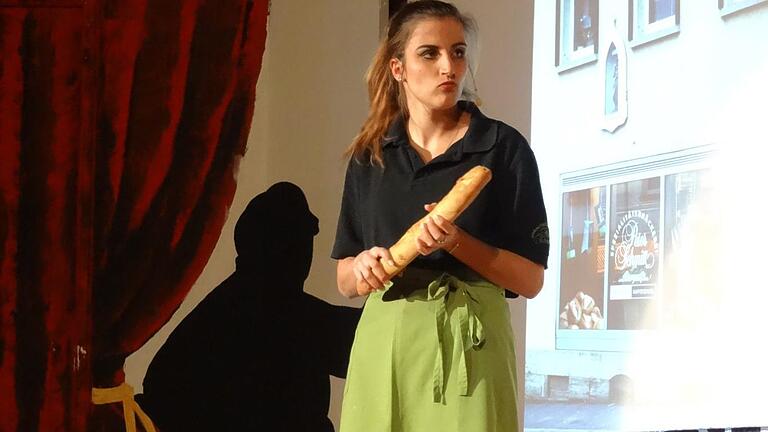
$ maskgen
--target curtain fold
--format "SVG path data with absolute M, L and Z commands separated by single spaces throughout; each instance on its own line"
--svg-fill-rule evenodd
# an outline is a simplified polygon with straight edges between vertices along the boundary
M 85 429 L 85 413 L 90 407 L 90 376 L 86 354 L 90 341 L 90 292 L 88 259 L 91 245 L 86 241 L 89 229 L 81 218 L 83 201 L 89 192 L 79 187 L 81 179 L 89 173 L 80 170 L 80 161 L 85 155 L 80 145 L 87 114 L 81 111 L 83 83 L 83 12 L 77 8 L 22 8 L 0 7 L 0 225 L 0 414 L 0 431 L 52 431 Z
M 99 143 L 96 153 L 95 278 L 93 294 L 93 378 L 95 387 L 115 387 L 125 380 L 122 369 L 125 358 L 143 345 L 173 314 L 205 266 L 219 237 L 234 195 L 237 164 L 244 153 L 252 114 L 257 80 L 266 39 L 267 1 L 228 0 L 127 1 L 112 0 L 105 2 L 103 66 L 104 70 L 103 107 L 97 119 Z M 96 412 L 91 430 L 109 430 L 109 414 Z

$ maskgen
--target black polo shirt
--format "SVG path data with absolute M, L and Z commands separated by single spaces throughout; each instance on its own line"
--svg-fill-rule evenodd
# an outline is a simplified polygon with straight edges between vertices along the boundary
M 460 102 L 460 107 L 471 114 L 469 127 L 464 137 L 450 146 L 446 152 L 425 164 L 410 144 L 402 118 L 392 124 L 383 145 L 384 168 L 369 163 L 367 155 L 361 160 L 351 159 L 347 169 L 336 238 L 331 257 L 338 259 L 354 256 L 374 246 L 391 247 L 418 220 L 426 214 L 422 205 L 438 201 L 449 192 L 458 178 L 478 164 L 491 169 L 492 179 L 475 200 L 454 223 L 468 233 L 494 247 L 505 249 L 546 267 L 549 250 L 547 221 L 535 157 L 525 138 L 516 130 L 500 121 L 486 118 L 472 102 Z M 410 266 L 446 271 L 466 266 L 442 249 L 427 256 L 418 256 Z

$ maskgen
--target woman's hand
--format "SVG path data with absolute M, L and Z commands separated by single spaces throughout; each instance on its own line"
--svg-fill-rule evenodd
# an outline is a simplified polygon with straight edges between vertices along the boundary
M 435 215 L 428 218 L 426 222 L 422 224 L 421 231 L 416 240 L 417 244 L 417 249 L 420 254 L 425 256 L 430 254 L 439 249 L 451 250 L 455 246 L 458 241 L 458 228 L 450 221 L 439 215 Z M 423 205 L 426 211 L 431 212 L 435 207 L 437 203 Z
M 391 255 L 387 248 L 379 247 L 374 247 L 360 253 L 354 258 L 352 268 L 356 281 L 356 290 L 358 295 L 362 296 L 367 295 L 376 290 L 384 289 L 384 283 L 390 279 L 382 264 L 382 260 L 387 260 L 391 266 L 395 265 Z

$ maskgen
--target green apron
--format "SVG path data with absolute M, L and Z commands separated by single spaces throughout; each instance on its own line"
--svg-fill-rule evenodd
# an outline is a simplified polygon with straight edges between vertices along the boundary
M 503 289 L 481 279 L 466 281 L 450 275 L 433 273 L 438 277 L 406 290 L 398 286 L 405 284 L 396 277 L 387 290 L 369 294 L 355 335 L 344 393 L 340 432 L 512 432 L 518 430 L 516 399 L 517 383 L 513 335 Z

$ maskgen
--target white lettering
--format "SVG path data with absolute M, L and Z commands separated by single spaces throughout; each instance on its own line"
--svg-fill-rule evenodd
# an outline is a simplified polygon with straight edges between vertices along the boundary
M 636 271 L 639 267 L 648 270 L 652 269 L 655 265 L 656 254 L 648 251 L 649 241 L 646 233 L 641 233 L 637 221 L 629 219 L 623 226 L 620 231 L 621 242 L 615 246 L 615 265 L 618 270 L 625 270 Z M 643 215 L 637 215 L 650 225 L 650 221 Z M 618 230 L 614 235 L 614 243 L 616 240 Z

